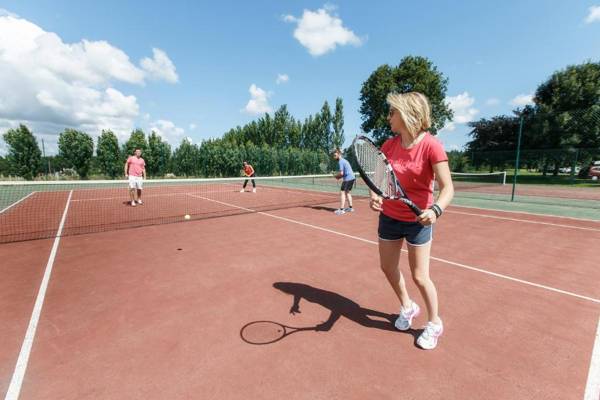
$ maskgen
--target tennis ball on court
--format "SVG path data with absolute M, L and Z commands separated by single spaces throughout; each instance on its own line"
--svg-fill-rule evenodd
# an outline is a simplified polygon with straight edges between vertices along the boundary
M 189 214 L 186 214 L 184 217 L 185 220 L 190 220 L 191 218 Z

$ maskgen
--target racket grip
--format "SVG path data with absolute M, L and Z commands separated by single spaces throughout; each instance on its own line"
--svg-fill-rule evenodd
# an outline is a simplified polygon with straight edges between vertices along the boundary
M 402 199 L 402 200 L 417 216 L 421 215 L 423 212 L 419 207 L 410 200 L 408 199 Z

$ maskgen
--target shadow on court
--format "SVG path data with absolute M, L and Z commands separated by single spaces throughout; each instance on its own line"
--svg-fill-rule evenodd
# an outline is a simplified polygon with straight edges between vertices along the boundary
M 331 212 L 333 212 L 337 210 L 339 208 L 334 207 L 320 206 L 309 206 L 307 207 L 316 210 Z
M 273 287 L 294 297 L 289 312 L 292 314 L 301 313 L 300 303 L 302 299 L 319 305 L 330 310 L 330 316 L 325 322 L 312 326 L 294 328 L 271 321 L 255 321 L 245 325 L 241 331 L 242 339 L 253 344 L 268 344 L 278 341 L 292 333 L 299 331 L 308 331 L 325 332 L 330 330 L 342 316 L 364 327 L 409 334 L 413 336 L 416 346 L 416 339 L 422 330 L 411 329 L 404 332 L 398 331 L 393 324 L 398 315 L 385 313 L 365 308 L 350 299 L 333 292 L 313 287 L 307 284 L 288 282 L 275 282 Z M 249 326 L 256 327 L 256 331 L 260 331 L 264 338 L 258 339 L 256 343 L 251 340 L 247 340 L 250 334 Z

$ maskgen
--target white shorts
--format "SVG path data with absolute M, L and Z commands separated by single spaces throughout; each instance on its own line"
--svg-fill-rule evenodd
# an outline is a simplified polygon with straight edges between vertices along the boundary
M 128 178 L 129 188 L 132 189 L 137 189 L 141 190 L 143 187 L 143 177 L 133 176 L 129 176 Z

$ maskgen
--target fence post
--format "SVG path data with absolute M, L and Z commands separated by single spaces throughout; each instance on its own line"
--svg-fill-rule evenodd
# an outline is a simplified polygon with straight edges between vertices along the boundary
M 576 165 L 577 167 L 579 149 L 577 147 L 575 150 L 575 154 L 572 167 L 571 170 L 571 181 L 574 183 L 577 172 L 576 174 Z
M 521 141 L 523 124 L 524 120 L 524 116 L 521 112 L 519 127 L 518 136 L 517 151 L 516 155 L 515 168 L 513 178 L 513 182 L 511 198 L 511 202 L 514 201 L 515 189 L 519 167 Z

